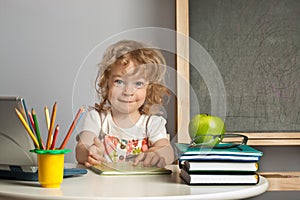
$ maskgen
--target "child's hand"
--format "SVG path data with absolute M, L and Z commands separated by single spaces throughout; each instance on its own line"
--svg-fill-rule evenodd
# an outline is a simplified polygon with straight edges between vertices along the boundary
M 141 162 L 143 161 L 143 166 L 155 166 L 161 168 L 165 167 L 166 165 L 165 159 L 162 157 L 156 152 L 145 152 L 140 154 L 136 157 L 133 165 L 137 165 Z
M 104 157 L 104 146 L 102 142 L 101 142 L 97 136 L 96 138 L 95 136 L 93 145 L 92 145 L 87 149 L 88 153 L 87 161 L 84 163 L 86 167 L 89 167 L 93 165 L 100 164 L 103 162 L 107 161 L 106 160 Z

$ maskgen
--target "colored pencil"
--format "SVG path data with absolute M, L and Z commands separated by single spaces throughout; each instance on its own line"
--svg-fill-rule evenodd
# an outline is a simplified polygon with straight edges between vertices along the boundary
M 40 149 L 39 144 L 37 140 L 29 126 L 20 112 L 16 107 L 15 110 L 20 120 L 27 131 L 29 135 L 33 141 L 35 145 L 36 148 L 39 149 Z
M 40 147 L 41 149 L 45 149 L 44 145 L 41 138 L 39 127 L 37 118 L 36 113 L 34 109 L 32 109 L 32 117 L 33 119 L 36 132 L 36 136 Z
M 56 116 L 57 103 L 55 102 L 53 106 L 51 118 L 50 125 L 48 133 L 48 135 L 46 149 L 50 149 L 50 146 L 52 142 L 52 134 L 54 127 L 55 120 Z
M 59 130 L 59 125 L 57 124 L 54 132 L 53 139 L 53 140 L 50 147 L 51 150 L 54 150 L 57 138 Z
M 46 122 L 48 132 L 49 131 L 50 125 L 50 121 L 49 110 L 47 106 L 46 105 L 44 109 L 45 115 Z
M 29 113 L 27 109 L 27 107 L 24 99 L 22 99 L 22 103 L 24 108 L 25 115 L 27 119 L 28 124 L 30 128 L 33 133 L 35 132 L 34 128 L 31 123 L 30 120 L 28 113 Z
M 78 111 L 68 131 L 64 140 L 61 145 L 59 149 L 64 149 L 72 133 L 76 126 L 84 111 L 84 107 L 81 107 Z
M 28 111 L 28 115 L 30 120 L 30 122 L 34 129 L 34 132 L 36 132 L 36 131 L 33 118 L 31 113 Z

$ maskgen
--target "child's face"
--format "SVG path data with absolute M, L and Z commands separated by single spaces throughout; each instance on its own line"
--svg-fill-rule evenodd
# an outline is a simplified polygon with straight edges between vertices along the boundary
M 117 64 L 112 67 L 109 79 L 109 93 L 108 98 L 111 104 L 112 111 L 124 114 L 129 114 L 139 112 L 139 108 L 144 104 L 146 97 L 147 86 L 148 84 L 146 80 L 142 75 L 144 73 L 140 73 L 141 68 L 137 73 L 136 68 L 133 62 L 131 62 L 126 66 Z

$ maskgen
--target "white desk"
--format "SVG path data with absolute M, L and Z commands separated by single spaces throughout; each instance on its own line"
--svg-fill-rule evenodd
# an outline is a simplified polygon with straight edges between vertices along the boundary
M 177 165 L 167 167 L 173 170 L 172 175 L 124 176 L 100 176 L 91 171 L 89 171 L 86 175 L 78 177 L 66 178 L 59 189 L 49 189 L 40 187 L 38 183 L 34 182 L 7 180 L 0 180 L 0 199 L 6 199 L 4 200 L 15 199 L 55 199 L 74 200 L 78 199 L 82 200 L 111 199 L 185 199 L 241 199 L 255 196 L 261 194 L 267 190 L 268 186 L 268 181 L 262 177 L 260 179 L 260 183 L 256 185 L 244 186 L 189 186 L 182 182 L 179 176 L 179 170 Z

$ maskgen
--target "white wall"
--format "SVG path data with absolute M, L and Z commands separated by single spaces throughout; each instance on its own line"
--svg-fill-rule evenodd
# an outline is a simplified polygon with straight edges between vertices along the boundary
M 175 29 L 175 0 L 169 0 L 54 0 L 0 0 L 0 74 L 0 95 L 17 95 L 25 98 L 29 108 L 34 107 L 39 117 L 41 129 L 45 130 L 43 111 L 45 104 L 51 109 L 53 104 L 57 100 L 58 106 L 56 122 L 61 125 L 59 141 L 62 141 L 64 135 L 67 131 L 80 103 L 87 104 L 94 100 L 90 94 L 93 89 L 92 85 L 95 77 L 96 67 L 91 70 L 84 69 L 88 64 L 84 61 L 95 47 L 109 38 L 114 38 L 116 34 L 122 40 L 122 33 L 136 28 L 149 27 L 157 27 Z M 76 132 L 74 132 L 66 148 L 74 149 Z M 65 157 L 68 162 L 75 161 L 74 151 Z M 85 80 L 87 85 L 82 88 L 75 85 Z M 153 34 L 152 42 L 158 40 L 158 35 Z M 100 45 L 97 49 L 104 47 Z M 47 136 L 44 130 L 43 135 Z

